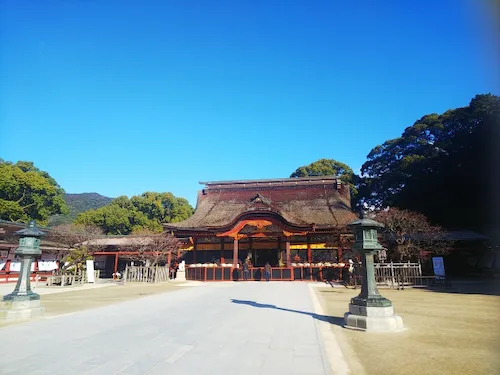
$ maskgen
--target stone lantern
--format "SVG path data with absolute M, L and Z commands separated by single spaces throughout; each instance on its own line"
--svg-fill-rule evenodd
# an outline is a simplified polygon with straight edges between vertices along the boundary
M 367 331 L 398 331 L 404 329 L 402 319 L 400 316 L 394 314 L 394 308 L 390 300 L 380 295 L 376 283 L 374 269 L 374 254 L 383 248 L 378 241 L 378 230 L 384 227 L 384 225 L 368 218 L 367 212 L 363 211 L 360 219 L 353 222 L 349 226 L 353 231 L 355 235 L 355 240 L 354 249 L 357 250 L 362 257 L 362 264 L 363 276 L 361 292 L 357 297 L 352 298 L 349 307 L 349 312 L 345 313 L 344 318 L 345 327 L 355 329 Z
M 30 285 L 31 265 L 35 257 L 41 254 L 40 245 L 40 239 L 45 233 L 39 230 L 36 226 L 34 221 L 30 221 L 28 228 L 17 231 L 15 235 L 19 237 L 19 247 L 15 250 L 15 254 L 21 257 L 21 266 L 16 286 L 13 292 L 3 297 L 0 309 L 0 319 L 9 320 L 32 318 L 43 314 L 43 309 L 40 304 L 40 296 L 32 291 Z

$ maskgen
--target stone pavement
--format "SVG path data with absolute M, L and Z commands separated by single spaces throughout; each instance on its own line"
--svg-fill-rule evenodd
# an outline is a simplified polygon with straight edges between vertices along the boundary
M 318 326 L 326 318 L 314 314 L 307 283 L 277 282 L 240 282 L 236 283 L 216 283 L 190 288 L 181 288 L 173 292 L 151 296 L 94 309 L 1 328 L 2 358 L 0 362 L 0 374 L 61 375 L 85 374 L 100 375 L 161 375 L 165 374 L 186 375 L 259 375 L 331 375 L 331 370 Z
M 48 287 L 42 283 L 40 283 L 37 286 L 33 281 L 31 284 L 31 290 L 36 293 L 40 295 L 53 294 L 59 293 L 72 292 L 82 290 L 93 289 L 107 287 L 116 285 L 116 283 L 103 283 L 87 284 L 72 286 L 66 286 L 62 287 L 58 286 L 54 286 Z M 2 283 L 0 286 L 0 297 L 7 294 L 13 292 L 16 286 L 16 283 Z

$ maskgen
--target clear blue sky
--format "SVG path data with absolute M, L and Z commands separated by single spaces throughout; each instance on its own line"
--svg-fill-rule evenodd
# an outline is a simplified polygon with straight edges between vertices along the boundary
M 133 195 L 148 191 L 169 191 L 195 204 L 199 181 L 287 177 L 298 167 L 322 158 L 338 159 L 358 171 L 372 147 L 399 136 L 406 127 L 425 114 L 467 105 L 474 95 L 484 93 L 499 94 L 499 51 L 498 5 L 486 0 L 352 1 L 239 0 L 147 1 L 66 0 L 52 1 L 0 0 L 0 158 L 11 161 L 26 160 L 49 172 L 68 193 L 97 192 L 107 196 Z

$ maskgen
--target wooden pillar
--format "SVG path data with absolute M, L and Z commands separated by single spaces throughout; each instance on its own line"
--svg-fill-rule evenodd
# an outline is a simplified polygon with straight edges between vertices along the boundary
M 283 261 L 282 257 L 281 246 L 281 237 L 278 237 L 277 240 L 278 252 L 279 256 L 278 260 L 282 262 Z
M 116 279 L 116 275 L 118 266 L 118 252 L 116 252 L 115 255 L 114 270 L 113 279 Z
M 194 239 L 193 248 L 193 263 L 196 263 L 196 253 L 197 241 L 198 240 Z
M 286 263 L 285 261 L 286 267 L 291 267 L 291 260 L 290 245 L 290 241 L 288 237 L 287 236 L 286 243 L 286 249 L 285 247 L 286 255 Z
M 168 252 L 167 261 L 167 265 L 169 268 L 171 264 L 172 252 L 173 251 L 170 251 Z
M 239 238 L 235 237 L 233 243 L 233 267 L 235 267 L 236 269 L 238 262 L 238 239 Z
M 308 263 L 312 263 L 312 252 L 310 240 L 309 235 L 307 238 L 307 261 Z
M 220 257 L 220 259 L 219 259 L 222 264 L 224 261 L 224 239 L 222 236 L 220 240 L 221 244 Z
M 255 266 L 256 259 L 255 254 L 253 247 L 253 242 L 252 237 L 249 237 L 248 242 L 249 240 L 249 251 L 251 254 L 252 258 L 251 260 L 251 264 Z

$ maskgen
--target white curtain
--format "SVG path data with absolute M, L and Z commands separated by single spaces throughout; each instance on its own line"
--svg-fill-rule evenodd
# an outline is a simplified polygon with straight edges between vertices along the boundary
M 10 271 L 13 272 L 19 272 L 21 267 L 21 262 L 11 262 L 10 267 Z
M 21 266 L 21 262 L 11 262 L 10 267 L 10 271 L 13 272 L 20 272 Z M 34 272 L 35 268 L 35 265 L 32 261 L 31 268 L 31 272 Z
M 55 261 L 39 261 L 38 263 L 38 267 L 39 271 L 51 271 L 56 270 L 58 269 L 57 262 Z

